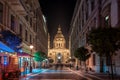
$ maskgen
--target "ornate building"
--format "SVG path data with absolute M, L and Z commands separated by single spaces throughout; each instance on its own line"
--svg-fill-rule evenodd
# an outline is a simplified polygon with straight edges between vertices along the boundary
M 84 46 L 89 49 L 91 49 L 88 44 L 88 37 L 89 31 L 90 31 L 95 28 L 102 27 L 110 27 L 108 26 L 115 27 L 120 27 L 120 0 L 77 0 L 76 6 L 74 12 L 71 22 L 71 27 L 69 33 L 69 42 L 70 46 L 69 47 L 71 55 L 71 57 L 74 57 L 74 51 L 79 47 Z M 94 52 L 90 54 L 92 55 L 91 56 L 86 63 L 88 68 L 91 69 L 96 72 L 100 72 L 100 57 Z M 114 74 L 119 74 L 120 76 L 120 54 L 118 54 L 119 53 L 118 51 L 117 55 L 113 56 L 113 60 L 114 60 L 113 64 L 114 68 Z M 111 69 L 110 71 L 109 66 L 107 58 L 104 58 L 104 60 L 101 64 L 102 66 L 102 70 L 103 72 L 107 72 L 107 71 L 111 72 Z M 83 66 L 81 63 L 80 66 Z
M 50 37 L 48 34 L 48 57 L 52 58 L 54 61 L 54 63 L 66 63 L 67 61 L 70 57 L 70 53 L 69 49 L 66 48 L 66 41 L 62 33 L 60 25 L 59 25 L 57 33 L 54 38 L 53 43 L 53 47 L 51 50 L 50 45 Z
M 18 65 L 20 69 L 21 68 L 25 66 L 24 63 L 28 62 L 28 66 L 26 66 L 29 70 L 30 66 L 31 66 L 35 67 L 32 57 L 29 55 L 33 55 L 34 52 L 38 51 L 42 51 L 46 53 L 47 53 L 48 48 L 47 50 L 48 43 L 47 45 L 48 39 L 47 32 L 47 28 L 45 19 L 43 16 L 39 2 L 39 0 L 0 0 L 0 73 L 2 73 L 1 70 L 5 70 L 5 67 L 7 71 L 8 71 L 12 69 L 18 69 Z M 10 44 L 12 41 L 12 45 L 10 47 L 7 43 L 8 41 L 2 39 L 4 38 L 1 37 L 4 37 L 2 33 L 4 31 L 8 31 L 12 34 L 13 34 L 22 39 L 21 45 L 14 46 L 17 48 L 21 48 L 21 50 L 17 51 L 16 52 L 13 48 L 13 45 L 16 44 L 16 43 L 11 40 L 9 40 L 9 42 Z M 31 43 L 34 47 L 35 48 L 30 48 Z M 7 38 L 9 38 L 8 36 Z

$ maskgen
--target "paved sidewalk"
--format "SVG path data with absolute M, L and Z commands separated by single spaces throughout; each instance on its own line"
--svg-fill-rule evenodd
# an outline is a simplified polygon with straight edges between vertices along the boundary
M 31 75 L 40 73 L 41 72 L 45 70 L 45 69 L 40 68 L 42 69 L 38 68 L 37 69 L 33 69 L 31 74 L 30 72 L 29 74 L 29 70 L 28 69 L 27 74 L 21 75 L 19 79 L 20 80 L 25 78 Z
M 95 77 L 101 80 L 112 80 L 110 75 L 109 75 L 105 73 L 98 73 L 90 71 L 86 72 L 83 70 L 79 70 L 81 69 L 77 70 L 74 68 L 69 68 L 72 70 L 78 72 L 76 73 L 80 73 L 89 77 Z M 114 80 L 120 80 L 120 75 L 114 75 Z
M 108 80 L 112 80 L 111 77 L 111 75 L 110 74 L 102 73 L 98 73 L 89 71 L 87 74 L 93 75 L 98 77 L 102 79 Z M 114 75 L 114 80 L 120 80 L 120 75 Z

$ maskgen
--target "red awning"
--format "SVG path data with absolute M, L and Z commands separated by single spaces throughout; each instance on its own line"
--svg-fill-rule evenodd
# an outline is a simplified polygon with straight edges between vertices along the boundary
M 21 53 L 17 53 L 17 56 L 20 56 L 25 57 L 23 56 L 28 57 L 33 56 L 27 53 L 23 52 Z

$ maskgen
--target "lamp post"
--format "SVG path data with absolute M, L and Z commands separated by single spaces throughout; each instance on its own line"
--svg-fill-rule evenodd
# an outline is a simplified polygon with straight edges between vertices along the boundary
M 31 55 L 30 58 L 30 74 L 32 71 L 31 60 Z M 32 45 L 30 45 L 31 54 L 32 56 L 32 49 L 35 47 Z
M 20 70 L 22 66 L 20 65 L 22 65 L 21 60 L 22 57 L 18 57 L 19 61 L 19 68 Z M 21 48 L 19 51 L 21 55 L 23 51 L 23 50 Z

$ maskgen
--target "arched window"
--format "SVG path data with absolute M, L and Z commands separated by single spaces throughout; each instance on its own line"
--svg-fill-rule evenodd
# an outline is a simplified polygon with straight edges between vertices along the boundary
M 59 42 L 59 46 L 60 48 L 60 44 Z
M 62 44 L 61 42 L 61 46 L 62 48 Z
M 52 53 L 49 54 L 52 55 Z
M 69 55 L 69 53 L 66 54 Z

